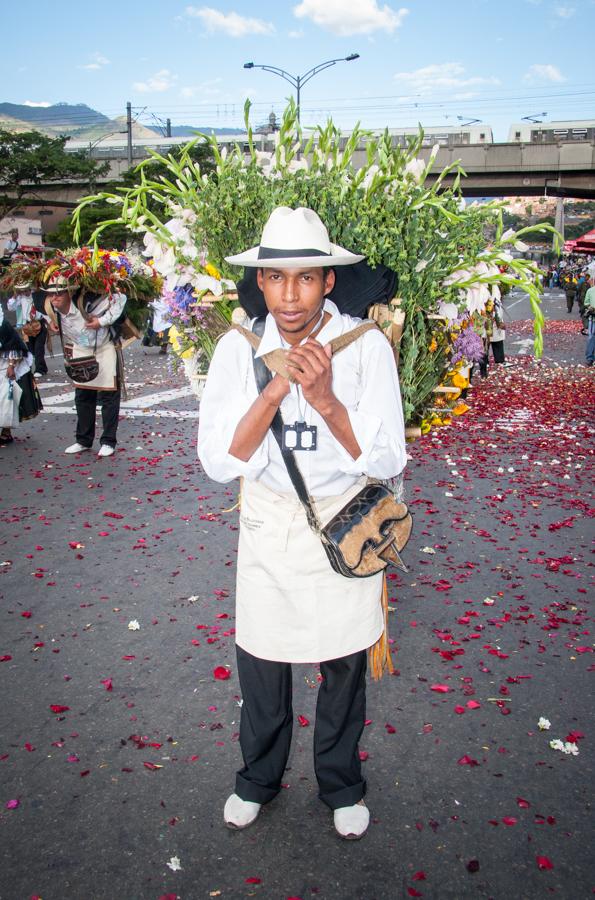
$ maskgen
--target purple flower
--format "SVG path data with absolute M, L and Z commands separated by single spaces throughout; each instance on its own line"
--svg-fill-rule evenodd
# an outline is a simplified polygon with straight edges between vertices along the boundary
M 483 340 L 472 327 L 469 326 L 464 328 L 457 337 L 452 348 L 453 354 L 450 361 L 450 365 L 454 365 L 459 361 L 463 360 L 471 364 L 479 362 L 482 358 L 485 352 Z

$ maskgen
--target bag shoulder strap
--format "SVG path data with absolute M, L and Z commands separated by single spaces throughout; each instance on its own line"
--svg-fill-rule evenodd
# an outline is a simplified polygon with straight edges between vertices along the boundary
M 278 408 L 270 425 L 270 429 L 278 445 L 289 476 L 300 501 L 304 507 L 308 523 L 311 529 L 320 536 L 321 532 L 321 527 L 320 523 L 294 455 L 291 451 L 284 449 L 282 437 L 284 424 L 281 414 Z M 250 340 L 253 347 L 253 365 L 257 389 L 260 394 L 271 379 L 271 371 L 267 366 L 262 357 L 256 357 L 255 352 L 264 331 L 265 317 L 260 317 L 253 323 L 253 332 L 248 332 L 252 338 L 256 337 L 259 341 L 257 346 Z

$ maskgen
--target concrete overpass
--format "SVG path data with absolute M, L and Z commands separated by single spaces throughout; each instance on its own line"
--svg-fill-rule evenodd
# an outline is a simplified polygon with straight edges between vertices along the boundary
M 460 180 L 463 196 L 497 197 L 504 196 L 550 196 L 595 199 L 595 141 L 578 141 L 565 143 L 535 144 L 482 144 L 441 147 L 428 178 L 434 181 L 445 167 L 458 160 L 468 176 Z M 72 182 L 32 188 L 33 204 L 28 200 L 28 205 L 42 204 L 69 209 L 76 205 L 81 197 L 90 192 L 89 183 Z M 106 182 L 119 179 L 128 167 L 127 160 L 120 149 L 103 151 L 100 158 L 109 161 L 110 169 L 107 175 L 97 180 L 94 189 L 100 190 Z M 356 166 L 364 163 L 366 159 L 364 148 L 355 152 L 354 161 Z M 422 158 L 429 159 L 431 147 L 423 147 L 419 153 Z M 140 162 L 139 148 L 135 148 L 134 164 Z M 445 184 L 451 184 L 455 175 L 445 178 Z M 243 143 L 239 134 L 238 143 Z

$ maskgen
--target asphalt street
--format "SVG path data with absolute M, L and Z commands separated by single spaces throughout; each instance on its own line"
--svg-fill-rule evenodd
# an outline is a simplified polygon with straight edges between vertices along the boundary
M 545 292 L 547 323 L 543 361 L 532 360 L 528 300 L 514 293 L 507 299 L 507 368 L 492 367 L 486 380 L 474 379 L 467 415 L 411 444 L 406 493 L 416 524 L 405 555 L 410 572 L 390 575 L 390 629 L 396 673 L 369 685 L 367 722 L 361 744 L 372 823 L 362 842 L 342 842 L 333 831 L 331 814 L 317 798 L 311 755 L 318 666 L 294 666 L 294 741 L 283 792 L 245 833 L 226 830 L 221 813 L 241 760 L 237 741 L 241 700 L 235 664 L 233 599 L 237 535 L 237 484 L 216 485 L 203 474 L 195 450 L 198 403 L 157 350 L 135 347 L 128 355 L 129 400 L 122 410 L 117 453 L 110 459 L 62 453 L 74 439 L 75 415 L 60 356 L 49 360 L 50 373 L 41 383 L 45 412 L 15 432 L 16 441 L 0 452 L 0 900 L 183 900 L 261 898 L 268 900 L 425 900 L 585 898 L 595 893 L 593 681 L 595 677 L 593 624 L 589 607 L 593 529 L 593 370 L 584 366 L 585 341 L 576 312 L 568 316 L 561 291 Z

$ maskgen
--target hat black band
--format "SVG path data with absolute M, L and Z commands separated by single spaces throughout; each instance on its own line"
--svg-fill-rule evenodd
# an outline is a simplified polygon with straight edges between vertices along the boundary
M 280 258 L 319 257 L 323 256 L 331 258 L 331 254 L 317 249 L 283 249 L 271 248 L 260 246 L 257 259 L 261 260 Z

